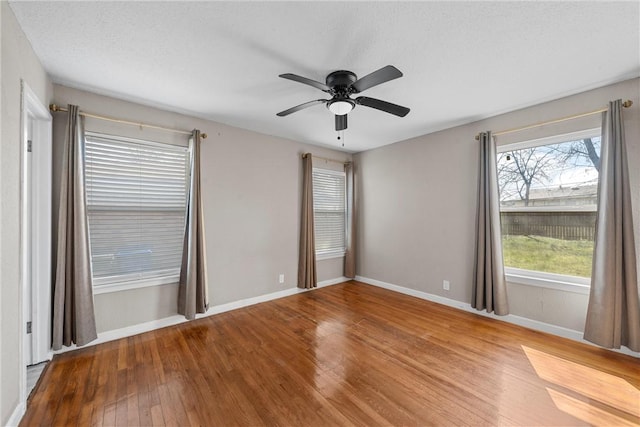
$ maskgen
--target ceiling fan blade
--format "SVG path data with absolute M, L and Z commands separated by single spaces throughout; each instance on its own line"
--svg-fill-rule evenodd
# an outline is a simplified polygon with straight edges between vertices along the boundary
M 329 87 L 323 83 L 312 80 L 304 77 L 289 73 L 279 75 L 279 77 L 283 78 L 309 85 L 316 88 L 326 92 L 330 91 Z
M 366 97 L 359 97 L 354 100 L 357 104 L 380 110 L 400 117 L 404 117 L 410 112 L 409 108 L 398 105 L 384 101 L 372 98 Z
M 377 85 L 404 76 L 398 69 L 391 65 L 388 65 L 361 78 L 354 82 L 351 86 L 355 91 L 353 92 L 358 93 Z
M 347 129 L 347 114 L 343 114 L 345 115 L 335 115 L 335 127 L 336 131 L 339 131 Z
M 283 117 L 306 108 L 322 103 L 325 103 L 329 100 L 319 99 L 318 99 L 301 104 L 288 109 L 277 113 L 277 116 Z

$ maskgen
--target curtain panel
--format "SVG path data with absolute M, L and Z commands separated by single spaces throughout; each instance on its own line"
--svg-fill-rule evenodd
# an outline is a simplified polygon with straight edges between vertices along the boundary
M 345 163 L 344 169 L 346 177 L 346 206 L 347 210 L 346 221 L 346 248 L 344 262 L 344 276 L 351 279 L 355 278 L 356 272 L 355 256 L 356 222 L 356 216 L 355 181 L 354 166 L 352 162 Z
M 624 130 L 622 116 L 622 100 L 609 102 L 608 112 L 603 113 L 600 174 L 598 188 L 598 208 L 590 293 L 584 335 L 585 339 L 601 346 L 609 348 L 619 348 L 623 345 L 635 351 L 640 351 L 640 315 L 636 251 L 632 219 L 631 192 Z
M 189 142 L 190 160 L 190 170 L 189 191 L 185 224 L 185 233 L 179 283 L 178 302 L 178 313 L 183 315 L 190 320 L 195 318 L 196 313 L 205 313 L 209 308 L 208 295 L 204 217 L 201 189 L 201 134 L 199 130 L 194 130 Z
M 97 338 L 94 309 L 92 274 L 86 204 L 85 171 L 85 150 L 83 118 L 79 115 L 79 107 L 75 105 L 68 105 L 68 118 L 64 144 L 64 151 L 62 165 L 59 211 L 56 270 L 53 301 L 53 336 L 52 345 L 54 350 L 60 349 L 62 345 L 69 346 L 73 343 L 79 346 L 85 345 Z
M 302 179 L 301 212 L 300 233 L 299 259 L 298 272 L 298 287 L 303 289 L 316 288 L 317 282 L 315 245 L 314 222 L 313 185 L 313 173 L 312 157 L 310 153 L 307 153 L 302 156 L 302 170 L 303 174 Z
M 501 240 L 499 198 L 495 143 L 490 132 L 484 132 L 479 134 L 480 154 L 478 185 L 478 196 L 476 218 L 476 231 L 474 272 L 471 307 L 500 315 L 505 315 L 509 313 Z

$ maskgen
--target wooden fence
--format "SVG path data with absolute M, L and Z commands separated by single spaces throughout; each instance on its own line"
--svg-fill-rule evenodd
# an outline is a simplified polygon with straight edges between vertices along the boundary
M 568 240 L 594 240 L 596 215 L 596 212 L 578 212 L 574 211 L 564 212 L 559 212 L 520 211 L 516 212 L 501 212 L 501 229 L 503 235 L 533 235 Z

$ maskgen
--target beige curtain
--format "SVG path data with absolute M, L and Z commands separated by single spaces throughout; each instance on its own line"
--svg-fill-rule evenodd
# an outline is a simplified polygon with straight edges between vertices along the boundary
M 209 310 L 206 261 L 206 249 L 203 208 L 201 189 L 201 135 L 199 130 L 194 130 L 189 142 L 191 155 L 190 160 L 190 176 L 188 202 L 185 226 L 185 233 L 179 285 L 178 306 L 178 313 L 183 315 L 190 320 L 195 318 L 196 313 L 203 313 Z
M 79 114 L 78 106 L 68 104 L 68 120 L 64 146 L 61 180 L 57 244 L 57 254 L 53 306 L 53 349 L 58 351 L 63 345 L 68 346 L 74 343 L 80 346 L 97 339 L 94 310 L 89 238 L 86 208 L 84 138 L 83 120 Z
M 475 308 L 500 315 L 505 315 L 509 313 L 507 298 L 506 283 L 504 273 L 501 239 L 499 203 L 495 143 L 490 132 L 482 132 L 479 139 L 480 147 L 480 159 L 478 183 L 478 190 L 475 262 L 471 305 Z
M 640 351 L 640 317 L 637 266 L 632 219 L 631 192 L 622 116 L 622 101 L 610 102 L 608 111 L 603 114 L 600 175 L 598 189 L 598 210 L 590 292 L 585 329 L 584 338 L 603 347 L 612 348 L 620 348 L 622 344 L 635 351 Z
M 347 236 L 346 237 L 346 251 L 344 261 L 344 276 L 348 278 L 355 278 L 356 273 L 355 264 L 355 243 L 356 231 L 355 190 L 354 166 L 353 163 L 347 162 L 344 167 L 346 178 L 346 206 L 347 210 L 346 225 Z
M 302 158 L 303 177 L 302 178 L 302 199 L 301 212 L 300 235 L 299 261 L 298 270 L 298 287 L 306 289 L 317 287 L 315 247 L 314 226 L 314 215 L 313 196 L 312 157 L 310 153 L 305 153 Z

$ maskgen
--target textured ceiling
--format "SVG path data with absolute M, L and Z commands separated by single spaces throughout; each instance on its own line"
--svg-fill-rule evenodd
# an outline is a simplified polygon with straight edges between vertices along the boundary
M 307 101 L 325 97 L 323 92 L 308 86 L 278 78 L 281 73 L 295 73 L 321 82 L 333 70 L 346 69 L 362 76 L 390 63 L 404 72 L 404 77 L 367 90 L 364 95 L 411 107 L 408 117 L 400 118 L 358 105 L 349 116 L 349 128 L 345 133 L 345 150 L 354 151 L 369 149 L 640 75 L 639 2 L 189 2 L 59 2 L 13 1 L 9 3 L 39 58 L 56 83 L 177 111 L 252 130 L 304 142 L 340 148 L 331 113 L 322 104 L 283 118 L 275 116 L 279 111 Z

